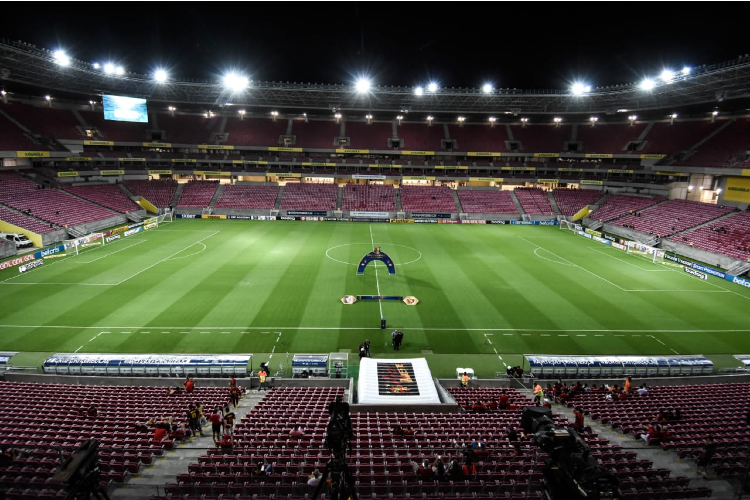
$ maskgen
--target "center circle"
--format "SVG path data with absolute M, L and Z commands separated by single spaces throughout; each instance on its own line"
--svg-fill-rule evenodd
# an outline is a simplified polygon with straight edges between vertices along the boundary
M 357 266 L 359 262 L 354 263 L 341 259 L 335 257 L 337 249 L 341 249 L 346 247 L 359 246 L 369 249 L 370 250 L 363 250 L 363 256 L 370 251 L 372 251 L 373 246 L 372 244 L 366 243 L 348 243 L 331 247 L 326 250 L 326 255 L 329 259 L 342 264 Z M 422 258 L 422 253 L 415 249 L 415 248 L 403 245 L 388 243 L 387 247 L 399 247 L 407 250 L 411 253 L 413 253 L 406 262 L 396 262 L 394 259 L 394 265 L 399 266 L 407 265 L 416 262 Z M 376 243 L 374 246 L 379 246 Z

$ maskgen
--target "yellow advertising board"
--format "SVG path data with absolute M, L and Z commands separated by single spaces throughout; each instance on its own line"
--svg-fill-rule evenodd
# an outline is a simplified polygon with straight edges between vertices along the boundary
M 147 172 L 151 175 L 170 175 L 173 173 L 172 170 L 150 170 Z
M 557 171 L 564 172 L 583 172 L 584 169 L 582 168 L 562 167 L 557 169 L 559 170 Z
M 201 144 L 197 145 L 198 150 L 199 149 L 206 149 L 225 150 L 233 150 L 235 146 L 231 145 L 214 145 Z
M 103 176 L 116 175 L 124 175 L 126 171 L 122 170 L 101 170 L 100 169 L 99 174 Z
M 405 180 L 430 180 L 434 181 L 436 178 L 433 176 L 403 176 L 402 179 Z
M 71 162 L 85 162 L 92 161 L 92 157 L 68 157 L 67 156 L 66 161 Z
M 195 159 L 172 159 L 171 162 L 174 163 L 195 163 L 198 161 Z
M 110 146 L 114 146 L 114 142 L 112 141 L 108 141 L 88 140 L 84 140 L 84 145 L 95 145 Z
M 151 142 L 144 142 L 143 145 L 145 147 L 159 147 L 168 148 L 173 147 L 171 143 Z
M 661 159 L 663 158 L 667 156 L 664 154 L 641 154 L 640 157 L 642 159 Z
M 559 179 L 537 179 L 537 182 L 540 183 L 545 183 L 552 184 L 559 183 Z
M 194 171 L 194 174 L 210 176 L 230 176 L 232 172 L 214 171 Z
M 684 176 L 689 175 L 688 173 L 674 172 L 662 171 L 658 171 L 657 170 L 656 175 L 673 176 Z
M 118 161 L 121 162 L 144 162 L 147 160 L 144 158 L 118 158 Z
M 234 164 L 238 164 L 259 165 L 266 165 L 269 163 L 266 161 L 251 161 L 237 160 L 233 160 L 232 163 Z
M 613 158 L 613 154 L 585 154 L 585 158 Z
M 342 153 L 361 154 L 369 154 L 370 150 L 368 149 L 336 149 L 336 153 Z
M 633 170 L 623 169 L 608 169 L 607 172 L 610 173 L 624 173 L 631 174 L 635 172 Z
M 537 167 L 501 167 L 501 170 L 506 171 L 535 171 Z
M 268 151 L 287 152 L 302 152 L 303 148 L 280 147 L 268 147 Z
M 470 182 L 502 182 L 503 180 L 502 178 L 482 177 L 470 177 Z
M 726 188 L 724 192 L 724 200 L 735 201 L 745 203 L 750 203 L 750 178 L 740 177 L 727 177 Z
M 556 158 L 560 157 L 560 154 L 558 153 L 534 153 L 534 157 L 545 157 Z
M 595 180 L 581 180 L 580 179 L 579 184 L 584 185 L 599 185 L 599 186 L 603 185 L 603 181 Z
M 266 177 L 290 178 L 299 178 L 301 177 L 301 173 L 266 173 Z
M 430 156 L 435 154 L 435 152 L 433 151 L 401 151 L 400 154 L 403 155 L 409 155 L 426 156 Z
M 743 169 L 741 173 L 742 176 L 750 176 L 750 169 Z
M 17 157 L 27 157 L 25 158 L 34 157 L 50 157 L 50 155 L 49 151 L 16 151 L 17 155 Z
M 497 152 L 469 152 L 468 151 L 467 156 L 486 157 L 501 157 L 503 153 Z
M 202 214 L 201 217 L 203 219 L 219 219 L 223 220 L 227 219 L 227 216 L 225 215 L 216 215 Z
M 78 172 L 76 171 L 69 171 L 65 172 L 59 172 L 57 173 L 57 177 L 76 177 L 78 176 Z
M 317 162 L 304 162 L 300 165 L 305 166 L 328 166 L 335 167 L 336 165 L 335 163 Z
M 591 228 L 586 228 L 585 231 L 586 233 L 591 235 L 593 236 L 602 237 L 602 233 L 598 231 L 590 229 Z

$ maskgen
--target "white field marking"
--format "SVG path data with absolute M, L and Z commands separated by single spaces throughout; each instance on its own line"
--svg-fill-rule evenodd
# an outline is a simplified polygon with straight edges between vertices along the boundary
M 118 284 L 110 283 L 71 283 L 49 282 L 16 282 L 12 283 L 0 282 L 0 284 L 9 285 L 65 285 L 72 286 L 70 285 L 93 286 L 114 286 Z
M 150 334 L 152 332 L 148 331 L 141 331 L 140 333 L 146 334 Z
M 632 292 L 657 292 L 680 293 L 689 292 L 708 293 L 729 293 L 730 291 L 725 289 L 723 290 L 648 290 L 628 289 L 623 291 Z
M 202 331 L 199 333 L 204 334 L 210 334 L 210 332 L 206 331 Z
M 181 331 L 178 333 L 183 334 L 188 334 L 191 332 L 185 331 Z
M 634 334 L 634 335 L 631 336 L 633 337 L 638 337 L 642 336 L 638 334 Z
M 505 333 L 502 335 L 507 336 L 511 336 L 515 334 L 510 333 Z
M 485 333 L 484 335 L 485 337 L 488 336 L 495 335 L 491 333 Z
M 129 334 L 132 332 L 128 331 L 123 331 L 120 333 L 125 334 Z
M 645 272 L 668 272 L 668 269 L 649 269 L 642 267 L 623 259 L 614 256 L 609 253 L 601 251 L 601 250 L 593 248 L 588 248 L 588 249 L 599 253 L 619 261 L 623 263 L 634 267 Z
M 541 334 L 541 336 L 549 337 L 551 335 L 547 334 Z
M 74 351 L 74 353 L 78 353 L 83 347 L 83 345 L 82 345 Z
M 624 337 L 624 335 L 615 335 L 615 337 Z
M 131 245 L 124 247 L 113 252 L 108 253 L 102 256 L 92 260 L 86 261 L 70 260 L 66 259 L 63 261 L 75 264 L 89 264 L 105 258 L 135 246 L 148 241 L 145 239 L 141 239 Z
M 345 244 L 338 245 L 328 248 L 326 251 L 326 257 L 335 262 L 347 265 L 358 266 L 358 263 L 352 263 L 333 258 L 329 254 L 330 251 L 342 247 L 347 246 L 361 245 L 363 246 L 368 244 L 364 243 L 347 243 Z M 415 251 L 419 256 L 415 259 L 403 263 L 395 262 L 394 263 L 395 266 L 402 266 L 410 264 L 419 261 L 422 257 L 422 253 L 416 249 L 409 246 L 391 243 L 388 243 L 389 246 L 393 246 L 397 247 L 406 248 Z
M 168 334 L 172 332 L 167 331 L 162 331 L 161 333 L 164 334 Z
M 228 334 L 231 332 L 227 331 L 222 331 L 219 333 L 224 334 Z
M 495 354 L 498 354 L 497 349 L 495 348 L 492 349 L 494 350 Z
M 219 233 L 221 231 L 215 231 L 209 235 L 189 245 L 165 258 L 160 260 L 155 263 L 120 281 L 115 285 L 119 285 L 133 278 L 163 262 L 170 259 L 176 255 L 193 246 L 200 243 L 206 239 Z
M 378 274 L 377 261 L 373 262 L 375 269 L 376 279 L 377 291 L 377 295 L 381 295 L 379 284 Z M 374 248 L 374 241 L 372 231 L 372 227 L 370 223 L 369 228 L 372 248 Z M 381 299 L 378 299 L 379 306 L 380 312 L 380 318 L 383 318 L 382 301 Z
M 663 345 L 667 345 L 659 339 L 652 335 L 648 335 L 646 336 L 650 337 L 658 342 Z
M 672 349 L 671 349 L 674 353 L 679 355 L 679 354 L 676 350 Z
M 603 337 L 603 335 L 599 334 L 597 334 L 593 336 L 597 337 Z
M 588 335 L 584 334 L 578 334 L 575 336 L 580 337 L 585 337 Z
M 640 330 L 632 329 L 541 329 L 527 328 L 523 329 L 517 328 L 441 328 L 407 327 L 413 331 L 482 332 L 490 331 L 495 332 L 550 332 L 555 333 L 559 332 L 614 333 L 620 332 L 629 333 L 750 333 L 750 329 L 691 329 L 687 330 L 659 329 Z M 111 330 L 119 330 L 123 328 L 138 329 L 143 327 L 130 325 L 122 326 L 81 326 L 59 325 L 30 325 L 0 324 L 0 328 L 27 328 L 42 329 L 46 328 L 57 329 L 73 329 L 78 330 L 107 328 Z M 286 331 L 311 330 L 332 331 L 340 330 L 381 331 L 380 327 L 310 327 L 300 326 L 296 327 L 280 326 L 265 326 L 260 328 L 277 329 L 282 329 Z M 247 327 L 223 326 L 203 326 L 192 329 L 211 330 L 242 330 Z M 174 330 L 190 327 L 178 326 L 167 326 L 163 327 Z M 522 335 L 532 335 L 529 333 L 522 333 Z M 260 333 L 271 333 L 270 331 Z
M 200 251 L 190 254 L 184 256 L 176 257 L 168 259 L 169 260 L 177 260 L 185 258 L 188 258 L 199 254 L 203 252 L 207 249 L 206 245 L 203 243 L 197 243 L 199 244 L 203 246 L 203 247 Z
M 568 337 L 568 335 L 566 334 L 559 334 L 556 336 L 561 337 Z
M 529 336 L 532 334 L 520 334 L 523 336 Z
M 577 265 L 569 263 L 562 262 L 551 259 L 549 259 L 540 255 L 539 256 L 538 250 L 542 249 L 540 250 L 548 251 L 545 249 L 541 247 L 537 247 L 534 251 L 534 254 L 538 257 L 544 260 L 546 260 L 553 263 L 570 266 L 577 267 Z M 550 253 L 553 253 L 551 252 L 547 251 Z
M 492 344 L 491 340 L 487 339 L 486 340 L 491 346 Z
M 246 331 L 241 331 L 240 333 L 243 334 L 247 334 L 251 332 Z

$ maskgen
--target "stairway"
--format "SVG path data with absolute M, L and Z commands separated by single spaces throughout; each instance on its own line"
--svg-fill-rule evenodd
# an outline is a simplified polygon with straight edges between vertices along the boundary
M 558 215 L 562 215 L 553 193 L 553 191 L 549 191 L 547 194 L 551 205 L 555 214 Z
M 281 204 L 282 199 L 284 190 L 284 186 L 280 186 L 277 198 L 274 204 L 274 209 L 278 211 Z
M 520 214 L 525 215 L 526 213 L 516 195 L 514 191 L 511 191 L 511 197 L 515 206 L 516 206 L 519 211 Z
M 125 214 L 127 219 L 133 222 L 137 223 L 142 221 L 143 219 L 139 216 L 133 212 L 129 212 Z
M 123 183 L 117 183 L 117 185 L 131 200 L 135 201 L 140 199 L 142 197 L 132 193 Z
M 176 207 L 181 197 L 181 195 L 185 186 L 185 184 L 178 184 L 178 186 L 176 190 L 170 203 L 170 207 Z
M 459 213 L 463 213 L 462 205 L 461 205 L 457 190 L 452 189 L 451 192 L 455 202 L 457 208 Z
M 222 194 L 224 185 L 223 184 L 219 184 L 210 202 L 208 207 L 213 210 L 215 204 L 221 195 Z
M 395 194 L 395 199 L 397 211 L 403 211 L 402 202 L 399 188 L 394 188 Z
M 736 276 L 740 276 L 750 271 L 750 262 L 738 262 L 727 269 L 727 272 Z
M 337 192 L 337 199 L 336 206 L 339 211 L 343 205 L 343 187 L 338 187 Z

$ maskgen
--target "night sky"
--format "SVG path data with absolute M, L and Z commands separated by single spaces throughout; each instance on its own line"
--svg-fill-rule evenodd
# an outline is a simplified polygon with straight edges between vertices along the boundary
M 242 69 L 254 81 L 349 83 L 362 73 L 370 74 L 375 85 L 423 85 L 434 78 L 443 87 L 479 87 L 488 80 L 497 88 L 562 89 L 578 78 L 596 87 L 640 81 L 644 76 L 657 76 L 665 64 L 673 69 L 727 61 L 750 51 L 742 27 L 727 27 L 724 21 L 712 26 L 719 8 L 725 21 L 741 3 L 699 2 L 329 2 L 60 2 L 50 3 L 18 2 L 4 7 L 6 17 L 16 9 L 16 22 L 2 22 L 0 36 L 12 40 L 21 40 L 52 50 L 62 47 L 74 58 L 92 62 L 112 60 L 131 72 L 150 73 L 160 64 L 168 68 L 171 76 L 181 78 L 219 78 L 228 68 Z

